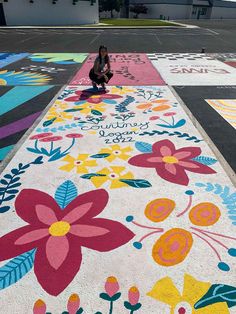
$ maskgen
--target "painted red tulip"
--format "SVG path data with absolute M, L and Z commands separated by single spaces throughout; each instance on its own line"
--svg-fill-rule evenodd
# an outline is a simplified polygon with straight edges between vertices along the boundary
M 176 112 L 168 112 L 163 115 L 165 116 L 172 116 L 176 115 Z
M 105 290 L 107 294 L 111 297 L 115 295 L 119 290 L 119 284 L 116 278 L 117 277 L 110 276 L 112 277 L 108 277 L 105 284 Z
M 128 294 L 128 298 L 129 302 L 131 305 L 135 305 L 139 302 L 140 294 L 140 293 L 137 287 L 134 286 L 130 288 Z
M 43 138 L 38 141 L 42 142 L 52 142 L 61 140 L 64 138 L 61 136 L 53 136 L 49 137 Z
M 76 294 L 72 294 L 69 299 L 67 305 L 67 309 L 69 313 L 70 314 L 76 314 L 76 313 L 80 307 L 80 299 L 78 295 Z
M 43 138 L 48 137 L 54 134 L 49 132 L 47 133 L 41 133 L 30 137 L 30 140 L 38 140 Z
M 70 133 L 72 134 L 67 134 L 66 137 L 69 138 L 81 138 L 84 136 L 82 134 L 74 133 Z
M 46 304 L 40 299 L 36 301 L 33 308 L 33 314 L 46 314 Z

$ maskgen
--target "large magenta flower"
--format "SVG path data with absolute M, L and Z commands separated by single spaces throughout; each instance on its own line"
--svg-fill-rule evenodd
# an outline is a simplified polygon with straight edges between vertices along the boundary
M 163 140 L 153 144 L 152 149 L 152 153 L 147 153 L 138 155 L 131 158 L 128 162 L 132 165 L 140 167 L 149 168 L 155 168 L 158 175 L 162 178 L 170 182 L 182 185 L 188 185 L 189 181 L 186 171 L 205 174 L 212 174 L 216 172 L 209 167 L 205 165 L 194 160 L 193 159 L 201 154 L 201 149 L 198 147 L 185 147 L 180 149 L 176 149 L 173 143 L 169 140 Z
M 72 96 L 65 99 L 65 101 L 72 102 L 76 102 L 77 105 L 83 104 L 87 102 L 89 103 L 96 104 L 103 102 L 109 104 L 113 104 L 117 103 L 113 100 L 116 99 L 122 98 L 122 96 L 113 94 L 107 94 L 106 92 L 102 91 L 95 92 L 83 91 L 77 91 L 75 92 L 76 96 Z
M 63 210 L 58 205 L 52 197 L 44 192 L 32 189 L 26 189 L 21 191 L 15 202 L 16 214 L 29 224 L 23 227 L 9 233 L 0 239 L 0 261 L 9 259 L 32 249 L 37 248 L 36 253 L 34 267 L 34 271 L 39 282 L 44 289 L 51 295 L 57 295 L 63 291 L 73 279 L 79 270 L 82 258 L 81 250 L 81 246 L 101 252 L 111 251 L 123 245 L 132 239 L 134 235 L 130 230 L 120 223 L 115 221 L 102 218 L 93 218 L 102 212 L 108 201 L 108 194 L 105 190 L 101 189 L 96 190 L 85 193 L 77 197 Z

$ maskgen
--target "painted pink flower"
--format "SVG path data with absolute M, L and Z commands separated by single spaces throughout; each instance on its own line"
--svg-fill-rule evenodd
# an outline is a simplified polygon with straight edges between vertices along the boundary
M 46 304 L 40 299 L 36 301 L 33 308 L 33 314 L 46 314 Z
M 112 276 L 110 277 L 108 277 L 105 284 L 105 290 L 107 294 L 111 297 L 113 297 L 119 290 L 119 284 L 116 278 L 117 277 Z
M 163 140 L 153 144 L 152 149 L 152 153 L 147 153 L 138 155 L 131 158 L 128 162 L 132 165 L 140 167 L 149 168 L 154 168 L 159 176 L 164 179 L 170 182 L 182 185 L 188 185 L 189 181 L 186 171 L 195 172 L 193 173 L 212 174 L 216 172 L 209 167 L 198 162 L 192 159 L 201 154 L 201 149 L 198 147 L 185 147 L 180 149 L 176 149 L 173 143 L 169 140 Z
M 92 92 L 86 91 L 77 91 L 75 92 L 76 96 L 72 96 L 65 99 L 65 101 L 72 102 L 86 102 L 94 104 L 98 104 L 99 103 L 104 102 L 111 103 L 108 101 L 112 100 L 122 98 L 122 96 L 113 94 L 108 94 L 103 92 L 105 91 Z
M 85 247 L 96 251 L 105 252 L 113 250 L 129 242 L 135 236 L 130 230 L 120 223 L 115 221 L 102 218 L 94 218 L 102 212 L 106 205 L 109 197 L 107 192 L 102 189 L 91 191 L 77 196 L 63 211 L 52 197 L 44 192 L 32 189 L 24 189 L 19 194 L 15 202 L 16 214 L 29 224 L 11 232 L 0 238 L 0 261 L 9 259 L 36 248 L 36 252 L 34 266 L 34 271 L 38 281 L 46 292 L 55 296 L 61 293 L 70 283 L 80 269 L 82 258 L 81 247 Z
M 162 115 L 166 116 L 172 116 L 176 115 L 176 112 L 168 112 Z
M 58 141 L 63 139 L 63 137 L 59 136 L 53 136 L 49 137 L 43 138 L 38 141 L 42 142 L 51 142 Z
M 128 294 L 129 303 L 132 305 L 136 305 L 139 301 L 140 295 L 140 293 L 137 287 L 134 286 L 130 288 Z
M 84 136 L 82 134 L 74 133 L 70 133 L 72 134 L 67 134 L 66 137 L 69 138 L 81 138 Z
M 36 140 L 51 136 L 52 135 L 54 134 L 49 132 L 47 133 L 43 133 L 35 135 L 30 137 L 30 140 Z
M 78 295 L 76 294 L 72 294 L 69 299 L 67 305 L 67 309 L 69 314 L 76 314 L 78 310 L 80 307 L 80 299 Z
M 153 121 L 156 120 L 157 120 L 161 117 L 157 116 L 153 116 L 149 118 L 149 120 Z

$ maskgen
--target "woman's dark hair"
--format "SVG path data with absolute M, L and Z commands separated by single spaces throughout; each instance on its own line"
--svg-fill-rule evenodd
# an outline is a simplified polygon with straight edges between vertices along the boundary
M 99 62 L 101 65 L 102 61 L 101 50 L 103 49 L 107 51 L 108 51 L 107 47 L 103 45 L 102 44 L 99 48 Z M 107 54 L 105 57 L 105 64 L 107 64 L 109 60 L 109 58 Z

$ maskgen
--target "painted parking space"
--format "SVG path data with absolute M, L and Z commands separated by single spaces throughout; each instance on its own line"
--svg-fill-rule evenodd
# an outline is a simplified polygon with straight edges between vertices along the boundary
M 194 86 L 199 85 L 203 86 L 210 85 L 208 86 L 227 85 L 236 85 L 236 69 L 224 63 L 214 59 L 204 54 L 148 54 L 148 56 L 167 84 L 172 85 Z
M 49 86 L 15 86 L 11 87 L 1 86 L 0 89 L 0 161 L 2 161 L 22 136 L 23 136 L 27 129 L 31 127 L 34 122 L 40 115 L 45 108 L 59 90 L 61 87 Z
M 207 103 L 219 113 L 226 121 L 236 129 L 236 99 L 206 99 Z
M 6 67 L 0 71 L 0 85 L 60 85 L 67 84 L 69 80 L 73 77 L 80 67 L 85 59 L 87 58 L 87 54 L 71 53 L 66 54 L 54 53 L 42 53 L 40 54 L 34 54 L 30 55 L 22 60 L 13 63 Z
M 30 54 L 26 53 L 0 53 L 0 68 L 2 68 L 12 63 L 24 58 L 28 55 Z
M 60 95 L 1 174 L 1 217 L 4 223 L 1 229 L 0 275 L 2 306 L 6 313 L 38 313 L 43 312 L 62 313 L 66 310 L 90 313 L 142 313 L 157 314 L 181 313 L 198 309 L 203 313 L 235 313 L 231 303 L 215 294 L 219 288 L 221 294 L 235 290 L 235 217 L 232 213 L 236 210 L 234 188 L 216 157 L 167 86 L 111 86 L 106 93 L 100 91 L 94 94 L 85 86 L 75 86 L 69 85 Z
M 145 54 L 110 54 L 110 58 L 112 70 L 115 76 L 110 80 L 109 85 L 123 85 L 127 86 L 131 85 L 166 85 L 158 72 L 157 72 L 150 62 Z M 75 85 L 91 85 L 91 82 L 89 78 L 89 72 L 93 65 L 97 54 L 91 54 L 87 60 L 79 71 L 77 75 L 73 78 L 70 84 Z
M 191 112 L 201 125 L 234 171 L 236 171 L 236 141 L 235 130 L 231 124 L 227 122 L 223 115 L 223 111 L 220 112 L 208 104 L 207 100 L 212 99 L 227 99 L 230 103 L 236 99 L 236 86 L 176 86 L 175 89 L 178 94 L 182 99 Z

